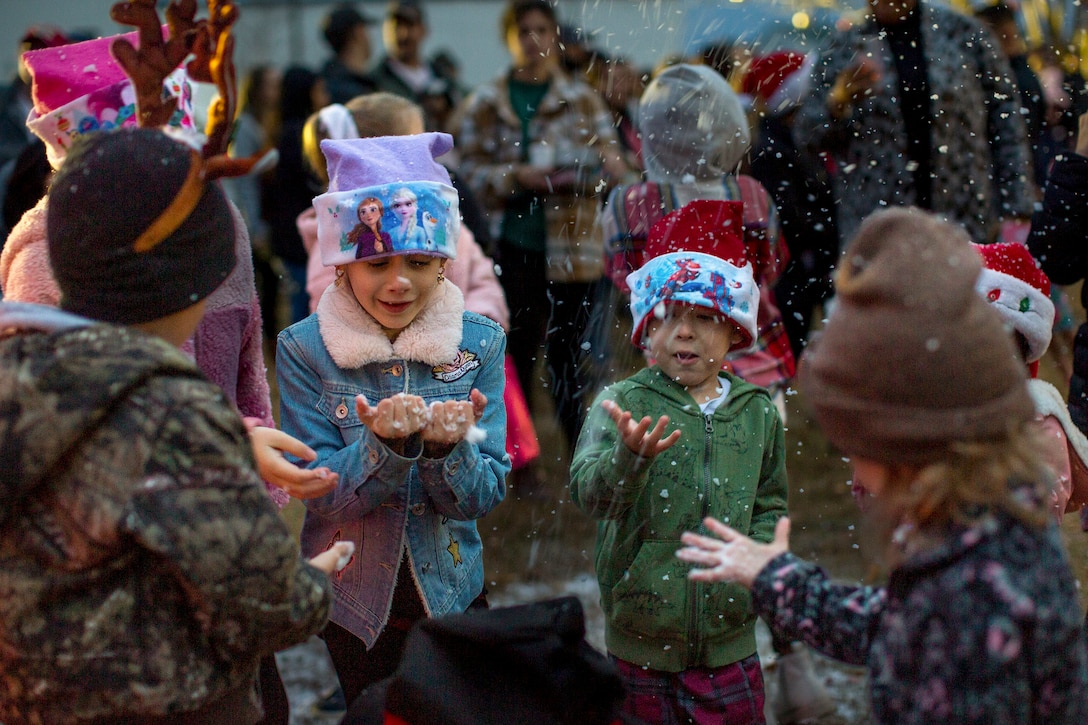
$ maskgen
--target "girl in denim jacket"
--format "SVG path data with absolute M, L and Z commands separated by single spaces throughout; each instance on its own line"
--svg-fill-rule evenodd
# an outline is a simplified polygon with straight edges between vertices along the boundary
M 322 264 L 337 267 L 337 282 L 324 293 L 315 314 L 283 331 L 278 339 L 277 366 L 283 430 L 307 442 L 318 454 L 312 465 L 328 467 L 340 475 L 338 487 L 325 497 L 308 500 L 301 540 L 305 552 L 321 552 L 342 539 L 358 542 L 355 557 L 334 580 L 337 601 L 324 636 L 348 703 L 368 685 L 393 673 L 411 624 L 418 619 L 484 606 L 482 546 L 475 522 L 503 500 L 509 463 L 505 450 L 504 368 L 505 336 L 498 323 L 464 309 L 462 293 L 444 278 L 445 262 L 455 256 L 459 203 L 446 171 L 433 160 L 453 146 L 448 134 L 432 134 L 321 142 L 330 174 L 330 191 L 315 199 Z M 359 202 L 371 196 L 387 202 L 405 186 L 414 190 L 420 207 L 438 220 L 433 236 L 358 259 L 348 238 Z

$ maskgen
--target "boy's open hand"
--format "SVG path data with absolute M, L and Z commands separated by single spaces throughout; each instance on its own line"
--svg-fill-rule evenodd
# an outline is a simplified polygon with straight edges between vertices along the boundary
M 651 458 L 668 449 L 680 439 L 681 431 L 677 429 L 664 438 L 661 438 L 669 421 L 668 416 L 660 416 L 651 430 L 652 419 L 647 415 L 637 422 L 633 421 L 630 411 L 622 410 L 614 401 L 606 400 L 600 403 L 616 425 L 622 441 L 628 449 L 643 458 Z
M 364 396 L 358 394 L 355 400 L 357 413 L 361 421 L 376 435 L 385 439 L 397 439 L 406 438 L 424 429 L 430 418 L 430 412 L 424 400 L 419 396 L 400 393 L 380 401 L 372 408 Z
M 704 526 L 721 539 L 688 532 L 681 534 L 681 540 L 686 546 L 675 553 L 680 560 L 706 567 L 701 569 L 693 568 L 689 573 L 689 578 L 696 581 L 715 582 L 735 582 L 749 589 L 760 572 L 770 561 L 780 554 L 788 551 L 789 520 L 786 516 L 777 521 L 774 540 L 769 544 L 759 543 L 711 517 L 704 518 Z

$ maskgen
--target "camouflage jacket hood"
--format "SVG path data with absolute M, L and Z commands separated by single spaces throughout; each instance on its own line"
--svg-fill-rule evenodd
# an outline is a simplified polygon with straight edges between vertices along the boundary
M 85 435 L 100 425 L 119 398 L 156 374 L 177 375 L 195 378 L 201 376 L 191 361 L 169 344 L 123 328 L 101 326 L 83 318 L 49 307 L 19 303 L 0 303 L 0 504 L 0 522 L 5 520 L 14 506 L 64 464 L 64 458 Z M 110 347 L 111 364 L 101 365 L 103 352 Z M 45 333 L 32 335 L 18 333 L 31 331 Z
M 204 378 L 192 362 L 170 344 L 128 328 L 93 323 L 49 308 L 0 302 L 0 592 L 0 722 L 42 722 L 62 724 L 99 719 L 122 722 L 186 712 L 241 699 L 247 717 L 231 721 L 247 725 L 260 715 L 253 682 L 259 657 L 304 640 L 324 627 L 332 600 L 328 577 L 299 558 L 298 546 L 260 482 L 243 422 L 220 388 Z

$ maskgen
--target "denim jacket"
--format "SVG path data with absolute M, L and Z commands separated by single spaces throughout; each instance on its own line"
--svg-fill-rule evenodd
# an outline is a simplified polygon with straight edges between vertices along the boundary
M 429 616 L 463 611 L 483 589 L 482 543 L 475 522 L 503 500 L 510 463 L 505 451 L 506 413 L 503 405 L 505 336 L 498 323 L 464 310 L 462 294 L 452 283 L 440 283 L 428 305 L 392 343 L 356 300 L 349 286 L 329 286 L 315 314 L 285 329 L 278 337 L 277 364 L 282 430 L 312 446 L 318 457 L 309 466 L 327 466 L 341 476 L 337 489 L 323 497 L 309 500 L 300 543 L 307 557 L 322 552 L 339 540 L 355 541 L 357 551 L 348 566 L 333 578 L 337 599 L 331 619 L 372 646 L 387 622 L 400 561 L 407 546 L 412 574 Z M 354 400 L 361 393 L 371 404 L 401 392 L 419 395 L 427 401 L 466 400 L 474 387 L 489 400 L 478 426 L 487 436 L 481 442 L 460 441 L 444 459 L 426 458 L 419 434 L 409 437 L 404 456 L 396 454 L 358 420 Z

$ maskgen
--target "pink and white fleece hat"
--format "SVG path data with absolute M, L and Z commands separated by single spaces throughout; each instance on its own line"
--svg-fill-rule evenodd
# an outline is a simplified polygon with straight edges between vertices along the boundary
M 330 182 L 329 191 L 313 199 L 318 225 L 318 242 L 323 266 L 332 266 L 402 254 L 425 254 L 454 259 L 460 222 L 458 197 L 446 169 L 434 160 L 453 148 L 452 136 L 444 133 L 425 133 L 417 135 L 321 141 L 321 149 L 326 159 Z
M 741 202 L 697 200 L 667 215 L 653 225 L 649 233 L 645 249 L 650 259 L 626 278 L 631 294 L 630 307 L 634 324 L 631 343 L 643 348 L 645 327 L 652 315 L 660 319 L 665 317 L 668 304 L 676 303 L 707 307 L 733 323 L 739 331 L 730 351 L 748 348 L 757 336 L 756 320 L 759 303 L 759 291 L 755 282 L 751 264 L 747 261 L 743 241 L 742 206 Z
M 110 45 L 119 37 L 124 37 L 135 46 L 139 45 L 138 31 L 24 53 L 23 59 L 32 77 L 32 94 L 34 105 L 27 120 L 27 127 L 45 143 L 49 160 L 54 169 L 59 168 L 75 138 L 87 132 L 137 125 L 135 91 L 125 72 L 110 53 Z M 177 109 L 163 132 L 197 149 L 203 145 L 203 135 L 197 127 L 194 116 L 192 84 L 183 66 L 179 66 L 164 82 L 164 97 L 168 94 L 177 100 Z

